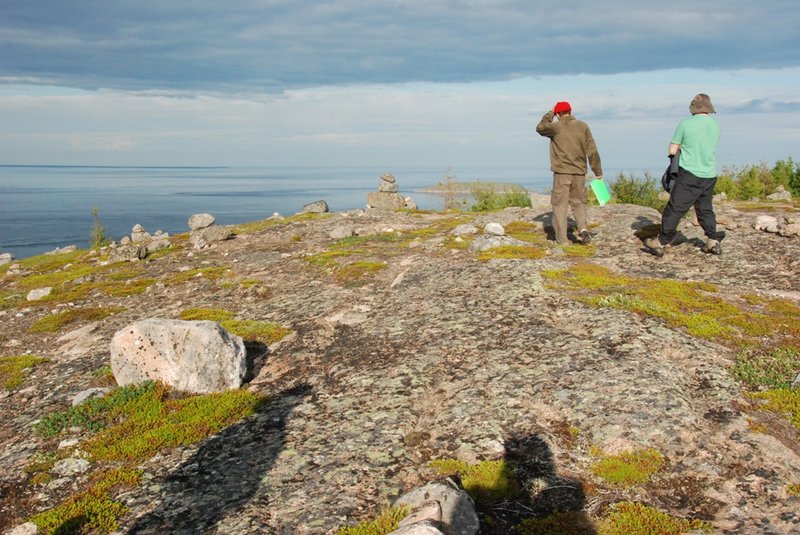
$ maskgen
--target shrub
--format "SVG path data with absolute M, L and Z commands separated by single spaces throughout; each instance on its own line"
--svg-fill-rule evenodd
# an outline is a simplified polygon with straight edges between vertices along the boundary
M 653 177 L 647 174 L 641 179 L 619 173 L 615 181 L 611 183 L 611 190 L 613 198 L 616 203 L 641 205 L 651 207 L 659 211 L 663 210 L 666 203 L 658 199 L 660 188 Z
M 505 187 L 503 191 L 499 191 L 498 185 L 490 183 L 482 183 L 478 181 L 471 186 L 470 191 L 475 201 L 470 210 L 474 212 L 485 212 L 499 210 L 508 207 L 516 206 L 519 207 L 530 207 L 531 203 L 530 196 L 527 191 L 518 186 Z
M 98 208 L 93 207 L 91 211 L 93 222 L 90 232 L 90 236 L 89 240 L 90 248 L 98 248 L 106 245 L 110 242 L 107 236 L 106 229 L 99 217 L 99 213 Z

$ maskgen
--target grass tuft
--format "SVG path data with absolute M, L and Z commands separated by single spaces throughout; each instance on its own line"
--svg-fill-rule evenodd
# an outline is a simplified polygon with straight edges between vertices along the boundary
M 477 256 L 478 260 L 485 262 L 494 259 L 534 260 L 540 259 L 545 257 L 547 253 L 544 249 L 534 246 L 505 245 L 496 247 L 480 252 Z

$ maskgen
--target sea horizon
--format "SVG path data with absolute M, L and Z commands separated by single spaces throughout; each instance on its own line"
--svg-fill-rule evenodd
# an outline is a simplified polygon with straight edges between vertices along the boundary
M 130 233 L 133 226 L 140 223 L 151 234 L 158 230 L 174 234 L 188 232 L 188 218 L 195 213 L 211 213 L 218 224 L 229 225 L 261 220 L 278 213 L 285 216 L 300 212 L 304 205 L 324 199 L 333 213 L 365 208 L 367 193 L 378 190 L 381 174 L 388 172 L 395 176 L 401 194 L 414 200 L 421 210 L 439 210 L 443 208 L 442 195 L 421 191 L 442 183 L 449 171 L 460 182 L 484 181 L 516 184 L 530 191 L 548 193 L 552 181 L 550 169 L 526 167 L 465 167 L 461 168 L 348 166 L 266 166 L 258 167 L 171 165 L 0 164 L 0 253 L 10 253 L 18 260 L 72 245 L 88 248 L 95 210 L 109 240 L 117 241 Z

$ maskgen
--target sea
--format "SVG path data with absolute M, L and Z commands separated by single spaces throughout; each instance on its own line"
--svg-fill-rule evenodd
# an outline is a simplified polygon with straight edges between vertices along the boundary
M 437 210 L 443 207 L 443 197 L 422 190 L 442 183 L 449 171 L 460 182 L 476 180 L 517 184 L 531 191 L 548 192 L 552 178 L 548 169 L 516 168 L 403 168 L 383 169 L 372 167 L 154 167 L 134 166 L 0 165 L 0 253 L 12 253 L 15 258 L 25 258 L 68 246 L 88 247 L 95 213 L 108 238 L 117 241 L 130 233 L 134 224 L 140 224 L 152 235 L 157 229 L 172 234 L 188 232 L 188 218 L 195 213 L 209 213 L 216 217 L 216 224 L 227 225 L 260 220 L 278 213 L 285 216 L 300 212 L 304 205 L 320 200 L 326 201 L 332 212 L 365 208 L 367 192 L 378 190 L 381 173 L 390 172 L 395 176 L 401 194 L 412 198 L 420 209 Z

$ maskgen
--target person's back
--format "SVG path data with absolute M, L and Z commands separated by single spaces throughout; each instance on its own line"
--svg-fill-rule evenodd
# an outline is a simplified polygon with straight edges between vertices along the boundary
M 671 143 L 681 146 L 680 166 L 700 178 L 713 178 L 717 176 L 716 167 L 716 152 L 720 137 L 720 128 L 716 119 L 707 114 L 697 114 L 689 117 L 680 122 Z

